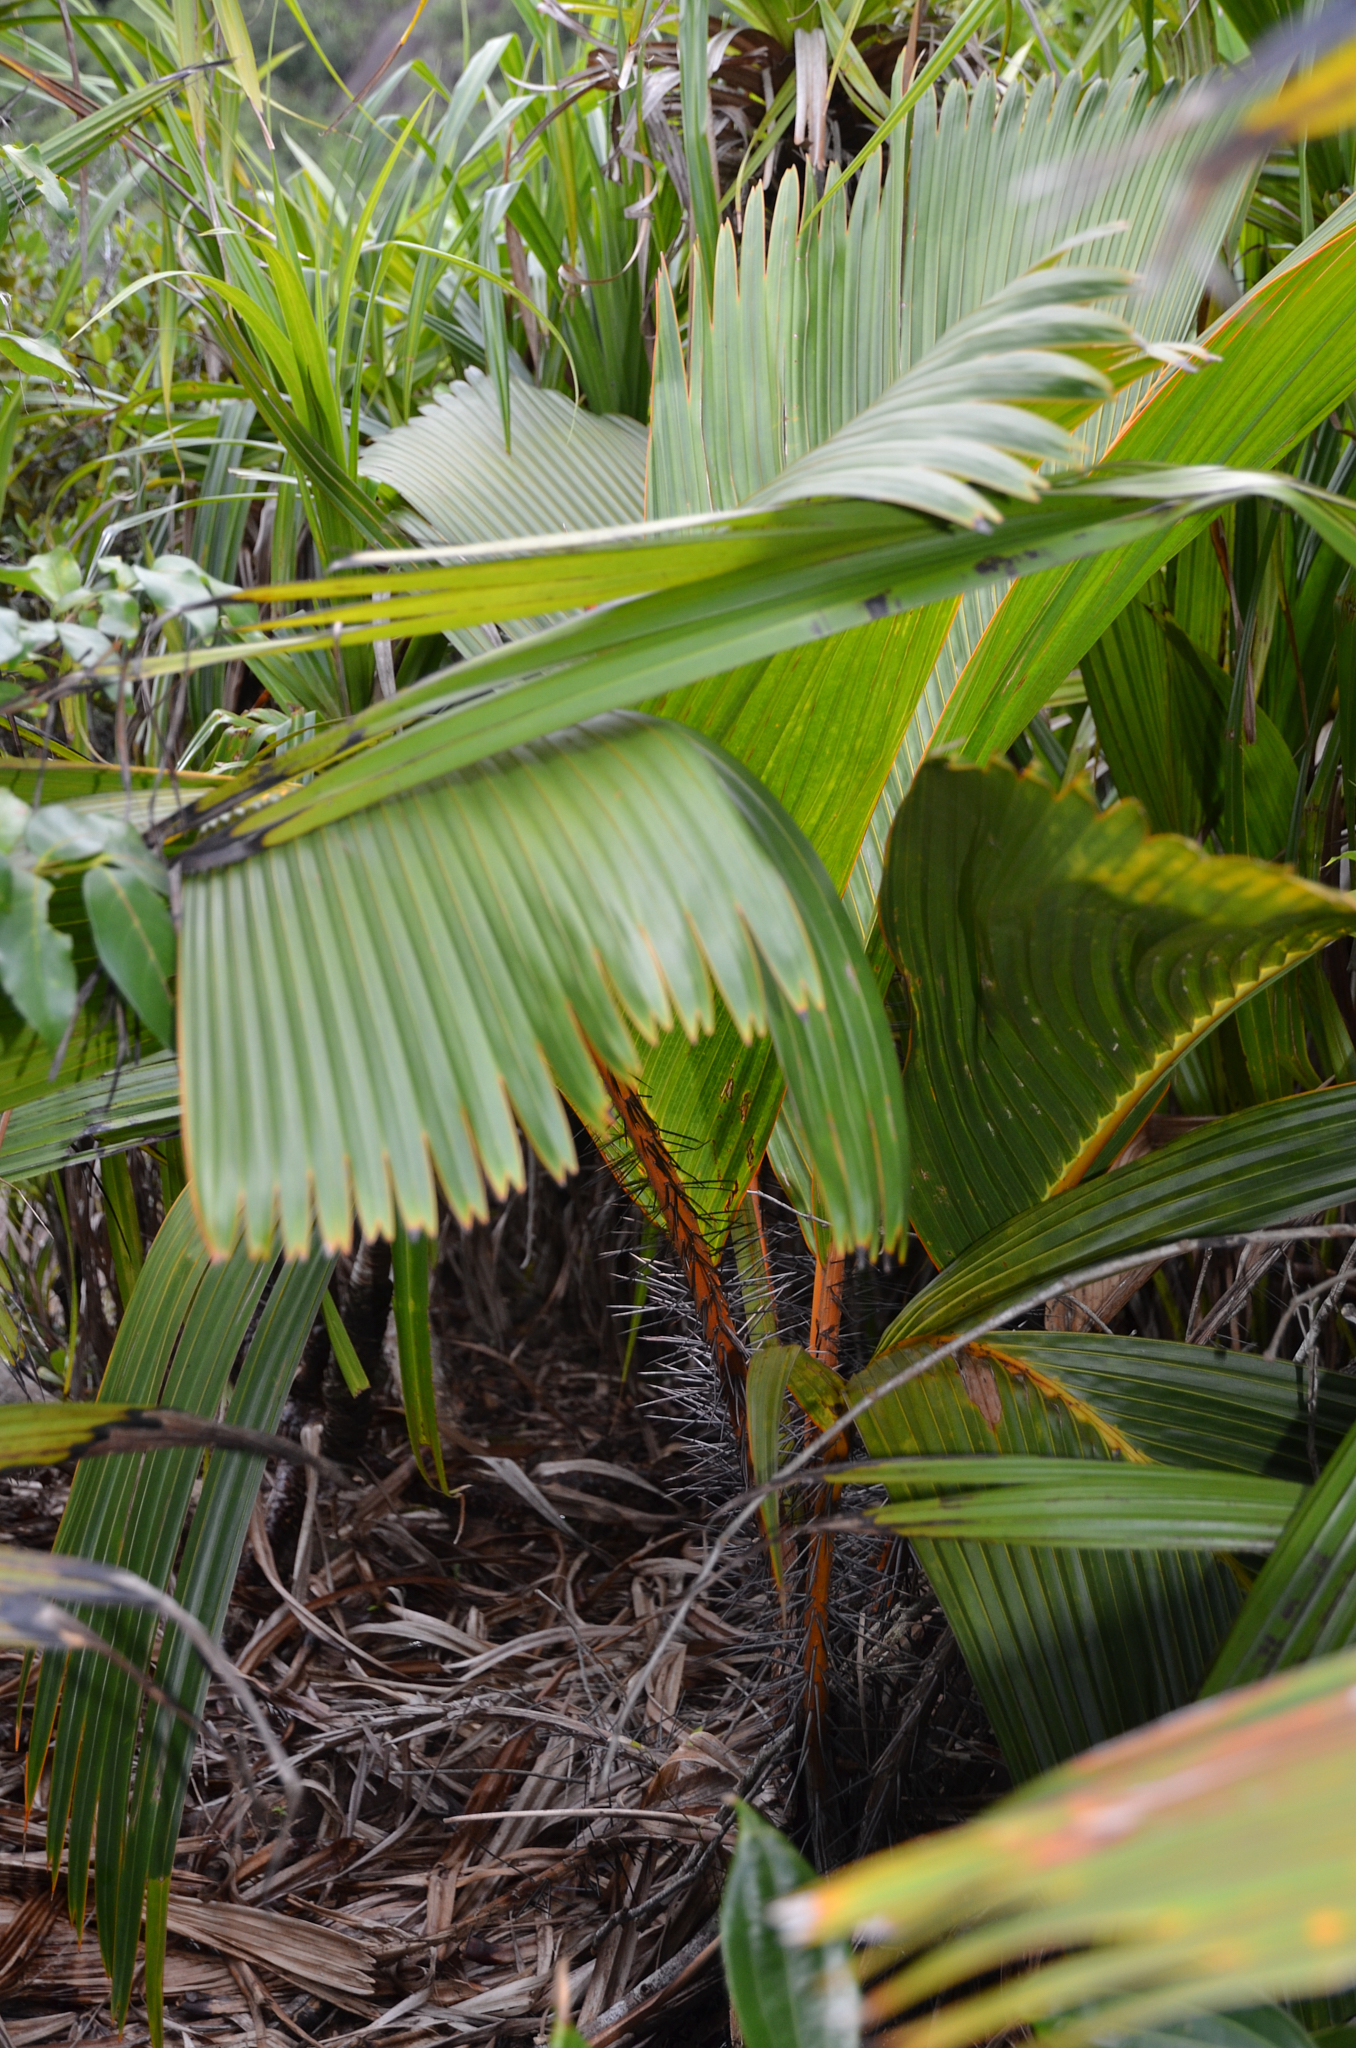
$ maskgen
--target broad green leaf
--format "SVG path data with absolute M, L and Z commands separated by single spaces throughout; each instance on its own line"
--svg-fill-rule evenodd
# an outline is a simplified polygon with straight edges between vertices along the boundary
M 142 1731 L 135 1682 L 122 1671 L 79 1657 L 45 1660 L 38 1681 L 29 1762 L 32 1783 L 50 1755 L 52 1798 L 48 1849 L 54 1861 L 67 1849 L 72 1913 L 83 1916 L 91 1848 L 97 1836 L 96 1901 L 101 1951 L 113 1979 L 114 2012 L 126 2012 L 149 1881 L 169 1876 L 192 1748 L 187 1729 L 164 1709 L 154 1709 Z M 100 1399 L 135 1405 L 163 1405 L 215 1419 L 225 1401 L 227 1424 L 250 1431 L 273 1429 L 330 1274 L 328 1258 L 251 1260 L 237 1242 L 228 1259 L 214 1265 L 198 1234 L 188 1193 L 171 1210 L 154 1243 L 120 1326 Z M 57 1541 L 57 1552 L 120 1565 L 159 1587 L 174 1573 L 178 1603 L 211 1638 L 222 1625 L 263 1463 L 260 1457 L 212 1458 L 195 1507 L 192 1494 L 203 1463 L 197 1450 L 168 1450 L 153 1459 L 120 1456 L 78 1469 Z M 195 1712 L 207 1682 L 192 1641 L 179 1627 L 168 1628 L 155 1653 L 154 1615 L 119 1616 L 108 1640 L 135 1668 L 150 1669 L 165 1694 Z
M 917 1337 L 966 1328 L 984 1318 L 998 1319 L 1044 1285 L 1054 1294 L 1105 1261 L 1133 1259 L 1169 1242 L 1257 1230 L 1356 1198 L 1356 1086 L 1347 1085 L 1269 1103 L 1215 1122 L 1116 1172 L 1100 1175 L 1021 1213 L 974 1244 L 913 1298 L 880 1341 L 878 1357 Z
M 1256 1581 L 1207 1682 L 1207 1693 L 1243 1684 L 1285 1668 L 1348 1647 L 1356 1627 L 1356 1430 L 1355 1426 L 1312 1487 L 1297 1506 L 1270 1559 Z
M 557 1087 L 598 1120 L 607 1103 L 590 1049 L 621 1073 L 635 1066 L 635 1040 L 677 1020 L 693 1034 L 712 1023 L 712 979 L 743 1031 L 770 1030 L 845 1243 L 895 1239 L 903 1222 L 905 1158 L 899 1084 L 882 1014 L 837 897 L 804 841 L 757 784 L 712 746 L 666 723 L 629 718 L 559 737 L 260 857 L 187 881 L 180 970 L 187 1143 L 204 1224 L 213 1245 L 227 1245 L 243 1201 L 249 1243 L 267 1245 L 278 1213 L 288 1248 L 308 1246 L 314 1208 L 325 1243 L 348 1242 L 352 1201 L 366 1230 L 436 1232 L 435 1174 L 454 1210 L 470 1216 L 524 1172 L 515 1117 L 546 1166 L 559 1175 L 575 1162 Z
M 24 1020 L 48 1047 L 57 1047 L 76 1010 L 77 986 L 70 936 L 52 926 L 48 914 L 53 885 L 17 862 L 5 861 L 0 867 L 0 985 Z
M 936 1263 L 944 1264 L 1019 1211 L 1077 1184 L 1133 1127 L 1179 1054 L 1267 983 L 1353 926 L 1349 899 L 1262 862 L 1211 856 L 1180 837 L 1149 835 L 1139 806 L 1123 803 L 1101 812 L 1076 789 L 1057 796 L 1043 783 L 999 763 L 986 768 L 925 764 L 901 808 L 890 837 L 880 902 L 881 927 L 909 990 L 912 1030 L 904 1085 L 916 1155 L 911 1205 L 915 1226 Z
M 1351 261 L 1356 242 L 1356 202 L 1348 200 L 1322 227 L 1209 329 L 1201 342 L 1219 361 L 1198 374 L 1172 369 L 1156 380 L 1108 453 L 1122 461 L 1222 462 L 1261 467 L 1277 462 L 1348 395 L 1356 380 L 1356 339 L 1349 316 Z M 1022 580 L 1008 591 L 960 675 L 935 732 L 934 746 L 962 747 L 968 759 L 983 761 L 1006 747 L 1152 573 L 1190 538 L 1190 527 L 1171 538 L 1151 539 L 1093 562 Z
M 726 1981 L 746 2048 L 857 2048 L 859 2000 L 845 1944 L 834 1942 L 817 1949 L 787 1949 L 767 1921 L 767 1910 L 773 1901 L 795 1891 L 815 1874 L 789 1841 L 741 1801 L 736 1849 L 721 1898 L 721 1938 Z
M 31 376 L 57 376 L 69 383 L 76 382 L 76 372 L 57 344 L 47 338 L 21 335 L 0 331 L 0 354 L 22 373 Z
M 174 1012 L 170 984 L 175 969 L 176 945 L 173 924 L 167 902 L 141 875 L 107 862 L 88 869 L 83 879 L 83 894 L 99 956 L 112 982 L 163 1046 L 171 1045 L 174 1035 Z
M 651 708 L 717 740 L 759 778 L 807 836 L 840 894 L 946 628 L 950 606 L 925 609 L 804 647 L 661 698 Z M 694 1045 L 680 1032 L 668 1032 L 644 1059 L 639 1088 L 658 1127 L 666 1134 L 712 1245 L 718 1248 L 745 1187 L 765 1152 L 783 1093 L 783 1079 L 767 1044 L 744 1045 L 727 1014 L 721 1011 L 714 1032 Z
M 1222 1562 L 1178 1550 L 1054 1549 L 1016 1541 L 937 1540 L 920 1534 L 914 1546 L 953 1628 L 1014 1775 L 1023 1779 L 1078 1750 L 1192 1700 L 1241 1602 L 1237 1584 Z M 1144 1454 L 1091 1406 L 1064 1399 L 1036 1377 L 1011 1373 L 997 1360 L 967 1349 L 960 1362 L 946 1362 L 876 1400 L 857 1425 L 871 1458 L 985 1456 L 999 1475 L 1033 1461 L 1084 1461 L 1090 1474 L 1120 1471 L 1113 1459 L 1144 1460 Z M 855 1400 L 896 1375 L 908 1358 L 896 1351 L 877 1358 L 851 1385 Z
M 1311 1419 L 1304 1374 L 1287 1361 L 1158 1340 L 1065 1331 L 1024 1330 L 1001 1333 L 968 1348 L 967 1355 L 1027 1381 L 1035 1390 L 1097 1426 L 1109 1446 L 1171 1465 L 1262 1474 L 1306 1484 L 1314 1477 L 1309 1450 L 1310 1426 L 1319 1467 L 1327 1465 L 1356 1419 L 1356 1384 L 1340 1373 L 1320 1371 Z
M 138 876 L 163 897 L 169 897 L 169 882 L 165 864 L 151 852 L 127 816 L 115 814 L 95 800 L 79 805 L 45 803 L 31 812 L 24 834 L 24 845 L 47 873 L 105 856 Z
M 12 1110 L 0 1147 L 0 1178 L 21 1182 L 58 1169 L 78 1151 L 85 1158 L 104 1149 L 146 1142 L 178 1130 L 180 1121 L 178 1066 L 172 1053 L 153 1053 L 105 1072 L 36 1093 L 31 1097 Z M 109 1057 L 117 1052 L 115 1041 L 103 1048 Z M 64 1072 L 73 1064 L 69 1055 Z
M 1076 1458 L 1007 1456 L 999 1457 L 937 1457 L 876 1461 L 844 1468 L 851 1483 L 886 1486 L 891 1504 L 870 1511 L 877 1525 L 914 1538 L 1028 1545 L 1073 1550 L 1202 1551 L 1213 1550 L 1270 1551 L 1306 1491 L 1292 1482 L 1232 1473 L 1204 1472 Z
M 891 2035 L 904 2048 L 965 2048 L 1032 2024 L 1058 2048 L 1069 2048 L 1261 1998 L 1290 1998 L 1338 1990 L 1356 1978 L 1356 1916 L 1350 1911 L 1348 1801 L 1356 1792 L 1356 1653 L 1349 1653 L 1197 1706 L 1074 1760 L 967 1824 L 851 1865 L 772 1909 L 786 1935 L 816 1943 L 865 1930 L 903 1970 L 867 1995 L 862 2016 L 868 2029 L 911 2009 L 918 2014 Z M 1270 2048 L 1294 2048 L 1291 2031 L 1264 2028 Z
M 84 579 L 79 560 L 69 548 L 58 547 L 30 557 L 25 567 L 33 587 L 56 610 L 61 609 L 81 593 Z

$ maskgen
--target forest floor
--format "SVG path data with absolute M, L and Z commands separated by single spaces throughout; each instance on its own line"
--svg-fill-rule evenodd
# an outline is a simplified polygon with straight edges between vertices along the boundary
M 304 1793 L 279 1862 L 275 1815 L 240 1773 L 240 1713 L 228 1696 L 211 1693 L 170 1888 L 165 2037 L 186 2047 L 353 2042 L 378 2035 L 386 2048 L 547 2040 L 562 1962 L 577 2023 L 595 2046 L 729 2041 L 715 1917 L 740 1797 L 798 1836 L 821 1866 L 970 1814 L 1005 1784 L 995 1746 L 939 1609 L 904 1545 L 840 1538 L 833 1597 L 830 1723 L 815 1791 L 803 1766 L 794 1561 L 782 1610 L 759 1542 L 738 1551 L 623 1709 L 723 1519 L 711 1455 L 640 1362 L 624 1378 L 616 1305 L 598 1281 L 597 1247 L 550 1212 L 537 1286 L 522 1287 L 513 1230 L 459 1234 L 441 1268 L 441 1425 L 450 1494 L 424 1483 L 389 1393 L 361 1455 L 339 1484 L 286 1466 L 264 1486 L 224 1635 L 300 1775 Z M 0 2048 L 149 2039 L 140 1999 L 119 2037 L 93 1927 L 78 1936 L 44 1855 L 42 1799 L 25 1821 L 22 1749 L 0 1776 Z M 50 1544 L 66 1481 L 45 1473 L 0 1481 L 0 1538 Z M 20 1668 L 0 1666 L 0 1698 L 19 1699 Z M 605 1200 L 590 1228 L 615 1228 L 615 1206 Z

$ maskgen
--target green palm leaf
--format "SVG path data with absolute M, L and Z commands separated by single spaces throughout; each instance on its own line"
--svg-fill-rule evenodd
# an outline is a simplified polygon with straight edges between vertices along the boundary
M 1318 1373 L 1312 1415 L 1304 1375 L 1287 1361 L 1158 1340 L 1063 1331 L 1008 1331 L 968 1348 L 967 1356 L 988 1361 L 997 1372 L 1017 1374 L 1046 1396 L 1095 1421 L 1109 1444 L 1167 1464 L 1261 1474 L 1306 1483 L 1313 1477 L 1309 1443 L 1321 1467 L 1326 1466 L 1356 1421 L 1356 1385 L 1339 1372 Z
M 1179 1549 L 1049 1548 L 1040 1540 L 966 1540 L 958 1529 L 945 1542 L 920 1527 L 914 1548 L 948 1616 L 1011 1768 L 1021 1778 L 1193 1698 L 1241 1602 L 1237 1584 L 1224 1563 Z M 1015 1464 L 1086 1461 L 1090 1472 L 1116 1472 L 1113 1458 L 1144 1456 L 1089 1406 L 1051 1396 L 1044 1383 L 968 1353 L 878 1397 L 857 1425 L 872 1458 L 987 1458 L 998 1473 Z M 895 1352 L 879 1357 L 852 1385 L 854 1397 L 872 1394 L 907 1361 Z
M 1000 1319 L 1047 1282 L 1051 1296 L 1106 1261 L 1132 1262 L 1166 1243 L 1263 1229 L 1304 1211 L 1317 1210 L 1356 1198 L 1356 1085 L 1302 1094 L 1222 1118 L 1140 1161 L 1095 1178 L 1024 1211 L 971 1246 L 911 1301 L 880 1341 L 878 1357 L 921 1335 L 957 1331 L 982 1318 Z
M 936 764 L 923 768 L 900 810 L 890 837 L 880 901 L 881 927 L 908 987 L 913 1022 L 905 1093 L 916 1147 L 912 1219 L 939 1265 L 1022 1209 L 1076 1184 L 1130 1138 L 1180 1053 L 1270 982 L 1353 926 L 1349 899 L 1261 862 L 1210 856 L 1181 838 L 1148 835 L 1139 806 L 1120 804 L 1103 813 L 1075 790 L 1062 796 L 1000 764 L 983 771 Z
M 1001 1457 L 931 1456 L 870 1462 L 843 1468 L 847 1482 L 887 1487 L 891 1504 L 870 1511 L 875 1524 L 917 1539 L 1033 1545 L 1043 1549 L 1172 1551 L 1271 1550 L 1307 1491 L 1293 1482 L 1233 1473 L 1188 1471 L 1087 1459 L 1010 1455 Z
M 576 730 L 187 885 L 180 975 L 187 1145 L 208 1242 L 228 1245 L 242 1210 L 250 1246 L 267 1247 L 279 1216 L 286 1246 L 305 1250 L 316 1218 L 327 1244 L 348 1242 L 352 1204 L 367 1231 L 437 1231 L 436 1184 L 463 1217 L 523 1173 L 518 1124 L 552 1173 L 568 1172 L 575 1158 L 557 1087 L 596 1120 L 607 1110 L 594 1056 L 624 1073 L 635 1066 L 635 1032 L 648 1037 L 675 1019 L 691 1034 L 712 1024 L 713 982 L 742 1032 L 771 1030 L 844 1242 L 895 1241 L 904 1225 L 904 1132 L 899 1086 L 883 1017 L 840 903 L 807 845 L 758 785 L 711 745 L 664 723 L 630 718 Z
M 1356 1976 L 1356 1917 L 1349 1911 L 1347 1797 L 1356 1792 L 1355 1653 L 1346 1653 L 1189 1710 L 1074 1761 L 959 1828 L 871 1858 L 770 1909 L 787 1935 L 818 1944 L 861 1930 L 887 1945 L 881 1965 L 906 1965 L 866 1997 L 865 2025 L 913 2014 L 891 2037 L 905 2048 L 964 2048 L 1018 2026 L 1040 2024 L 1044 2037 L 1066 2048 L 1152 2026 L 1161 2018 L 1339 1989 Z M 1191 2028 L 1187 2038 L 1242 2046 L 1235 2035 Z M 1290 2043 L 1294 2034 L 1265 2026 L 1262 2040 Z
M 147 1892 L 168 1883 L 192 1743 L 180 1716 L 160 1707 L 142 1731 L 137 1681 L 104 1658 L 45 1658 L 35 1697 L 28 1766 L 32 1787 L 50 1759 L 49 1853 L 54 1866 L 67 1853 L 72 1916 L 83 1918 L 91 1848 L 98 1841 L 96 1896 L 101 1951 L 112 1975 L 114 2011 L 126 2012 Z M 228 1259 L 214 1265 L 197 1232 L 189 1193 L 172 1208 L 149 1253 L 118 1334 L 100 1397 L 114 1404 L 161 1405 L 215 1419 L 224 1401 L 226 1423 L 253 1432 L 274 1427 L 328 1277 L 330 1261 L 316 1256 L 277 1267 L 273 1259 L 251 1260 L 238 1244 Z M 221 1627 L 262 1468 L 260 1457 L 214 1458 L 189 1515 L 201 1455 L 181 1448 L 154 1457 L 116 1456 L 78 1470 L 56 1544 L 62 1559 L 116 1566 L 161 1589 L 174 1571 L 178 1604 L 210 1638 Z M 168 1628 L 153 1658 L 155 1613 L 119 1614 L 107 1640 L 134 1669 L 151 1670 L 162 1693 L 193 1714 L 208 1682 L 192 1638 L 181 1628 Z M 164 1916 L 147 1912 L 148 1943 L 163 1945 Z M 240 1370 L 231 1374 L 259 1309 Z
M 637 422 L 618 416 L 598 418 L 556 392 L 541 391 L 516 378 L 510 384 L 511 445 L 506 446 L 499 402 L 490 379 L 473 370 L 426 406 L 418 417 L 384 435 L 363 453 L 361 474 L 397 489 L 417 516 L 406 522 L 413 540 L 461 545 L 510 540 L 524 534 L 565 533 L 623 526 L 643 517 L 647 438 Z M 496 643 L 498 636 L 465 629 L 453 637 L 463 653 L 473 653 Z M 560 613 L 503 623 L 511 637 L 560 617 Z
M 1356 1431 L 1355 1427 L 1295 1511 L 1266 1567 L 1257 1579 L 1208 1679 L 1207 1693 L 1236 1686 L 1350 1645 L 1356 1626 Z
M 1349 317 L 1352 252 L 1356 244 L 1356 201 L 1348 200 L 1309 239 L 1208 330 L 1201 342 L 1219 359 L 1206 378 L 1168 372 L 1151 390 L 1106 453 L 1124 461 L 1214 461 L 1263 466 L 1277 462 L 1346 397 L 1356 379 L 1356 341 Z M 983 760 L 1006 747 L 1150 575 L 1191 537 L 1188 530 L 1172 540 L 1148 541 L 1094 565 L 1071 567 L 1039 584 L 1017 585 L 1006 593 L 975 649 L 967 655 L 935 732 L 934 746 L 962 747 L 968 759 Z
M 0 1143 L 0 1179 L 22 1181 L 56 1170 L 75 1156 L 115 1150 L 163 1137 L 178 1130 L 180 1121 L 178 1064 L 173 1053 L 152 1053 L 139 1060 L 60 1087 L 50 1087 L 13 1110 Z
M 1193 1698 L 1238 1610 L 1240 1589 L 1225 1567 L 1201 1556 L 1149 1549 L 1122 1553 L 919 1537 L 919 1553 L 949 1616 L 1013 1769 L 1023 1775 Z M 1138 1163 L 1042 1201 L 976 1243 L 916 1296 L 882 1339 L 876 1358 L 858 1384 L 863 1394 L 896 1376 L 911 1347 L 1026 1302 L 1046 1283 L 1052 1293 L 1101 1262 L 1149 1251 L 1181 1234 L 1205 1235 L 1257 1228 L 1302 1210 L 1349 1198 L 1356 1089 L 1320 1092 L 1225 1118 Z M 1095 1386 L 1076 1394 L 1040 1363 L 1030 1369 L 1020 1337 L 1012 1340 L 1015 1371 L 1005 1361 L 1006 1338 L 881 1396 L 859 1425 L 869 1452 L 879 1456 L 978 1452 L 1099 1459 L 1147 1456 L 1112 1404 L 1100 1405 Z M 1278 1426 L 1275 1385 L 1259 1374 L 1261 1418 L 1248 1417 L 1250 1431 Z M 1231 1430 L 1227 1410 L 1215 1426 Z M 1208 1410 L 1197 1431 L 1216 1421 Z

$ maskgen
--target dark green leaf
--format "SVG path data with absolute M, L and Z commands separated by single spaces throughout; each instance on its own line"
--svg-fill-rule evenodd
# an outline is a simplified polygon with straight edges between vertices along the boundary
M 914 1546 L 950 1621 L 1015 1776 L 1021 1778 L 1193 1698 L 1241 1602 L 1237 1583 L 1225 1564 L 1180 1550 L 1051 1549 L 1021 1542 L 938 1541 L 921 1535 Z M 1017 1459 L 1083 1460 L 1094 1475 L 1118 1469 L 1110 1460 L 1137 1452 L 1091 1405 L 1069 1401 L 1040 1377 L 1010 1373 L 999 1358 L 970 1351 L 879 1397 L 857 1426 L 872 1457 L 985 1454 L 1000 1474 Z M 908 1357 L 891 1351 L 851 1382 L 857 1399 L 897 1373 Z
M 1111 2040 L 1187 2015 L 1237 2008 L 1244 1999 L 1289 1998 L 1338 1990 L 1356 1978 L 1356 1918 L 1349 1899 L 1349 1801 L 1356 1790 L 1356 1653 L 1349 1653 L 1197 1706 L 1076 1760 L 968 1823 L 851 1866 L 773 1909 L 785 1929 L 812 1943 L 867 1930 L 902 1972 L 868 1994 L 863 2015 L 869 2030 L 912 2010 L 914 2017 L 892 2037 L 904 2048 L 963 2048 L 1030 2025 L 1058 2048 Z M 1251 2016 L 1251 2048 L 1303 2048 L 1281 2016 Z M 1209 2048 L 1246 2048 L 1237 2034 L 1192 2031 Z
M 1120 804 L 1103 813 L 1075 789 L 1061 795 L 1000 763 L 983 770 L 928 762 L 916 778 L 891 831 L 880 903 L 882 929 L 908 985 L 912 1015 L 906 1097 L 917 1156 L 912 1201 L 914 1225 L 940 1265 L 1018 1212 L 1078 1183 L 1122 1132 L 1126 1138 L 1180 1053 L 1269 981 L 1350 928 L 1356 917 L 1348 898 L 1260 862 L 1211 856 L 1174 835 L 1148 836 L 1139 806 Z
M 1356 1630 L 1356 1431 L 1354 1427 L 1321 1476 L 1297 1506 L 1270 1559 L 1256 1581 L 1207 1682 L 1208 1692 L 1247 1683 L 1306 1660 L 1349 1646 Z
M 111 980 L 163 1046 L 171 1045 L 174 1035 L 174 1012 L 170 984 L 175 970 L 176 944 L 172 919 L 165 899 L 141 875 L 110 863 L 92 866 L 83 877 L 83 894 L 99 956 Z
M 1291 1482 L 1244 1475 L 1114 1463 L 1093 1459 L 1004 1456 L 883 1461 L 845 1468 L 845 1476 L 860 1484 L 885 1484 L 892 1504 L 872 1511 L 876 1523 L 908 1536 L 1083 1550 L 1271 1550 L 1296 1507 L 1302 1490 Z
M 766 1920 L 770 1902 L 800 1888 L 815 1876 L 811 1867 L 783 1836 L 741 1801 L 737 1846 L 721 1900 L 721 1931 L 726 1980 L 746 2048 L 856 2048 L 858 1998 L 845 1944 L 834 1942 L 819 1948 L 788 1949 Z
M 1132 1165 L 1098 1176 L 1023 1212 L 970 1247 L 912 1300 L 882 1338 L 878 1356 L 920 1335 L 956 1331 L 983 1317 L 1000 1317 L 1046 1283 L 1051 1296 L 1103 1262 L 1125 1260 L 1173 1241 L 1252 1231 L 1356 1198 L 1356 1086 L 1348 1085 L 1262 1105 L 1196 1130 Z
M 53 928 L 48 915 L 53 886 L 19 863 L 6 861 L 0 868 L 0 984 L 24 1020 L 49 1048 L 58 1045 L 75 1012 L 77 988 L 70 935 Z

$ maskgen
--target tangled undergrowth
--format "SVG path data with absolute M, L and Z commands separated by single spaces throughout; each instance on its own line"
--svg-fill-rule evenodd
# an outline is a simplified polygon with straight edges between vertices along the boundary
M 224 1644 L 256 1689 L 304 1787 L 281 1867 L 271 1864 L 279 1813 L 252 1793 L 236 1705 L 212 1692 L 175 1863 L 165 1987 L 167 2037 L 198 2043 L 345 2041 L 377 2023 L 391 2045 L 543 2039 L 557 1963 L 568 1962 L 574 2006 L 593 2043 L 724 2041 L 729 2027 L 714 1916 L 733 1837 L 735 1795 L 807 1839 L 818 1831 L 830 1860 L 968 1815 L 1007 1782 L 997 1749 L 934 1597 L 902 1545 L 855 1536 L 839 1544 L 832 1624 L 832 1799 L 812 1814 L 801 1764 L 795 1563 L 788 1569 L 791 1621 L 784 1624 L 761 1543 L 752 1540 L 693 1612 L 625 1723 L 620 1706 L 705 1555 L 729 1479 L 697 1401 L 675 1405 L 671 1366 L 692 1351 L 677 1274 L 655 1269 L 626 1371 L 641 1236 L 608 1176 L 598 1166 L 565 1191 L 540 1179 L 470 1233 L 445 1221 L 431 1296 L 449 1496 L 426 1485 L 409 1450 L 393 1376 L 375 1386 L 364 1441 L 337 1485 L 283 1466 L 265 1487 L 233 1598 Z M 40 1847 L 42 1810 L 25 1817 L 20 1758 L 0 1786 L 0 2008 L 12 2048 L 112 2039 L 106 1979 L 92 1934 L 79 1941 Z M 4 1535 L 51 1540 L 66 1482 L 46 1473 L 0 1481 Z M 340 1390 L 311 1375 L 305 1358 L 284 1425 L 293 1434 L 354 1426 Z M 132 2048 L 149 2037 L 139 1994 L 122 2041 Z M 1 1696 L 20 1696 L 17 1658 Z

